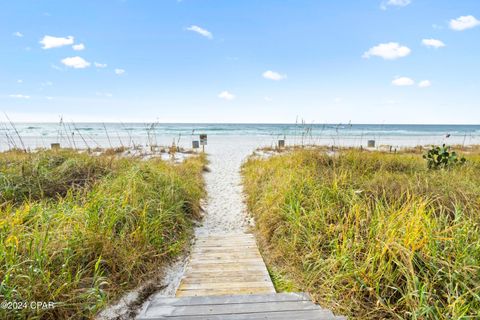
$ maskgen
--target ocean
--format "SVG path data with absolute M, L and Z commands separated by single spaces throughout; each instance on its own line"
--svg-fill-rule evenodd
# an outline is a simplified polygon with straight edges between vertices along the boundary
M 480 144 L 480 125 L 416 125 L 394 124 L 220 124 L 124 123 L 1 123 L 0 128 L 0 149 L 4 150 L 15 147 L 36 148 L 48 148 L 50 144 L 55 142 L 67 147 L 83 148 L 129 146 L 138 145 L 169 145 L 173 143 L 181 146 L 190 147 L 193 140 L 197 140 L 200 133 L 207 134 L 209 143 L 222 140 L 222 143 L 240 143 L 244 140 L 256 142 L 257 146 L 274 145 L 278 139 L 285 139 L 287 144 L 310 144 L 348 146 L 355 146 L 366 145 L 368 140 L 375 140 L 377 146 L 386 145 L 397 147 L 435 144 L 464 145 Z

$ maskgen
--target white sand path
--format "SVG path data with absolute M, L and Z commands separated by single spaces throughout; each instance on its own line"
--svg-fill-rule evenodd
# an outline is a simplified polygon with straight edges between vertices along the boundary
M 195 229 L 195 236 L 236 232 L 246 232 L 252 220 L 248 218 L 241 182 L 241 164 L 257 147 L 273 144 L 273 139 L 268 137 L 262 138 L 250 139 L 246 137 L 209 136 L 206 150 L 209 162 L 208 166 L 209 171 L 204 173 L 207 195 L 204 207 L 204 216 L 201 222 Z M 189 257 L 182 257 L 166 268 L 162 283 L 167 285 L 144 302 L 144 306 L 157 297 L 167 296 L 174 297 L 184 272 Z M 124 318 L 128 311 L 128 305 L 138 297 L 139 290 L 134 290 L 128 294 L 116 304 L 106 309 L 99 315 L 98 319 Z
M 208 158 L 209 162 L 208 166 L 209 170 L 204 176 L 206 185 L 207 196 L 207 200 L 205 208 L 205 215 L 201 226 L 196 229 L 196 235 L 203 235 L 215 233 L 221 233 L 237 231 L 245 231 L 248 225 L 247 218 L 247 210 L 244 201 L 241 182 L 241 174 L 240 170 L 242 162 L 252 150 L 248 145 L 244 146 L 233 143 L 231 144 L 225 143 L 220 146 L 216 145 L 212 146 L 211 150 L 207 149 L 209 154 Z

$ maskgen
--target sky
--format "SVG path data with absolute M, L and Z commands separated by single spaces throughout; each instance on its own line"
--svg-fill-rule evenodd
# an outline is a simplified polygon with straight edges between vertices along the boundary
M 250 123 L 291 123 L 301 119 L 310 123 L 359 123 L 480 124 L 480 1 L 476 0 L 213 0 L 18 0 L 14 1 L 0 0 L 0 111 L 16 122 L 57 122 L 62 116 L 65 121 L 123 122 Z

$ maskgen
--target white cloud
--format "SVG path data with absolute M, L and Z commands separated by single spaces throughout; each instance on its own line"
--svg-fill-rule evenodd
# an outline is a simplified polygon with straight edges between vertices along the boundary
M 24 82 L 23 81 L 22 79 L 18 79 L 16 82 L 20 84 Z
M 269 96 L 265 96 L 264 99 L 266 102 L 270 102 L 274 100 Z
M 44 97 L 48 100 L 53 100 L 54 98 L 50 96 L 49 96 Z
M 48 49 L 65 46 L 68 45 L 72 45 L 74 42 L 74 38 L 73 36 L 63 37 L 57 37 L 46 35 L 45 35 L 41 41 L 39 43 L 43 45 L 42 49 Z
M 19 99 L 30 99 L 30 96 L 21 94 L 12 94 L 10 95 L 9 96 L 9 97 Z
M 195 32 L 207 38 L 212 39 L 213 39 L 213 36 L 211 32 L 198 26 L 194 25 L 190 26 L 191 27 L 186 28 L 186 30 Z
M 94 62 L 94 66 L 98 68 L 106 68 L 107 66 L 107 64 L 102 63 Z
M 415 84 L 415 82 L 413 79 L 406 77 L 398 77 L 392 81 L 392 84 L 396 86 L 411 86 Z
M 81 69 L 89 67 L 91 65 L 90 62 L 89 62 L 78 56 L 74 56 L 76 57 L 69 57 L 62 60 L 61 61 L 65 66 L 70 67 L 76 69 Z
M 222 91 L 222 92 L 218 94 L 218 98 L 230 101 L 235 99 L 236 97 L 235 95 L 227 91 Z
M 287 75 L 278 73 L 278 72 L 273 71 L 269 70 L 263 73 L 262 76 L 266 79 L 277 81 L 282 80 L 287 78 Z
M 124 74 L 125 72 L 125 70 L 123 69 L 118 68 L 114 70 L 115 74 L 120 75 Z
M 362 57 L 367 59 L 373 56 L 377 56 L 382 58 L 386 60 L 393 60 L 407 56 L 411 53 L 411 49 L 405 46 L 401 46 L 399 43 L 393 42 L 388 43 L 383 43 L 371 48 L 366 52 L 364 53 Z
M 424 81 L 420 81 L 418 85 L 418 87 L 422 88 L 426 88 L 431 87 L 432 83 L 431 85 L 431 81 L 427 80 L 422 80 Z
M 462 31 L 468 29 L 473 28 L 480 25 L 480 21 L 475 18 L 474 16 L 470 15 L 468 16 L 460 16 L 460 17 L 456 19 L 452 19 L 449 24 L 451 29 L 458 31 Z
M 428 47 L 439 48 L 447 46 L 445 44 L 445 43 L 439 40 L 435 39 L 423 39 L 422 42 L 423 45 Z
M 81 51 L 85 49 L 85 45 L 82 43 L 78 44 L 76 44 L 72 46 L 73 50 L 77 51 Z
M 14 32 L 13 35 L 14 36 L 19 37 L 23 37 L 24 36 L 21 32 L 17 31 L 18 32 Z
M 334 100 L 334 104 L 335 102 L 337 104 L 342 102 L 344 100 L 342 98 L 338 97 L 337 96 Z
M 391 6 L 404 7 L 410 4 L 411 2 L 411 0 L 389 0 L 381 3 L 381 8 L 382 10 L 386 10 L 388 6 Z

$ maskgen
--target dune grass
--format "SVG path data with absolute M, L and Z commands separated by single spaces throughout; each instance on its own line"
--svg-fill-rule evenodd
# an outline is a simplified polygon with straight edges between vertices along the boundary
M 199 200 L 204 195 L 202 173 L 205 162 L 205 157 L 191 157 L 181 164 L 175 165 L 158 160 L 118 159 L 112 156 L 91 156 L 70 151 L 44 152 L 25 154 L 14 152 L 0 154 L 0 279 L 0 298 L 4 301 L 51 301 L 56 303 L 53 309 L 33 310 L 29 308 L 19 310 L 0 310 L 0 318 L 41 319 L 91 318 L 103 307 L 123 293 L 159 271 L 160 267 L 184 250 L 192 233 L 192 222 L 198 218 L 200 209 Z
M 428 170 L 425 162 L 418 153 L 393 154 L 355 150 L 343 150 L 335 155 L 327 155 L 323 150 L 296 150 L 264 160 L 252 158 L 243 166 L 244 182 L 248 205 L 256 220 L 256 226 L 269 267 L 282 282 L 278 287 L 285 287 L 284 283 L 292 282 L 291 287 L 308 291 L 322 305 L 355 319 L 480 319 L 480 156 L 469 154 L 465 165 L 446 170 Z

